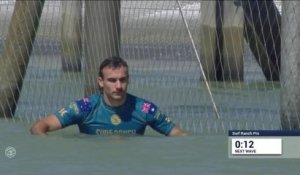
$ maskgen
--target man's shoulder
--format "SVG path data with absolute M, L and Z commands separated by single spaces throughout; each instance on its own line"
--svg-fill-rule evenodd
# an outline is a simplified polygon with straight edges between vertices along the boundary
M 88 112 L 89 111 L 98 103 L 100 102 L 102 97 L 101 94 L 94 94 L 87 97 L 84 97 L 76 100 L 77 105 L 83 110 Z
M 98 100 L 101 100 L 103 98 L 101 93 L 97 93 L 92 95 L 91 95 L 87 97 L 91 102 L 92 103 L 96 103 L 100 101 Z
M 151 102 L 150 101 L 132 94 L 128 94 L 127 99 L 128 97 L 128 99 L 131 104 L 135 104 L 137 106 L 141 105 L 145 103 L 153 103 Z
M 152 102 L 143 98 L 130 94 L 128 94 L 130 101 L 131 105 L 132 104 L 134 103 L 137 111 L 145 114 L 154 114 L 156 112 L 157 108 L 157 106 Z

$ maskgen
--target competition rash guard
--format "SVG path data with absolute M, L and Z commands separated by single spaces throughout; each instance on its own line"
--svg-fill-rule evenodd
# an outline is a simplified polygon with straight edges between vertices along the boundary
M 63 108 L 55 113 L 63 128 L 73 124 L 77 124 L 81 133 L 90 134 L 107 135 L 114 134 L 139 135 L 143 135 L 145 131 L 147 125 L 162 134 L 168 135 L 175 125 L 166 115 L 161 113 L 155 104 L 135 96 L 128 94 L 125 102 L 122 106 L 118 107 L 112 107 L 106 104 L 101 94 L 96 94 L 76 101 Z

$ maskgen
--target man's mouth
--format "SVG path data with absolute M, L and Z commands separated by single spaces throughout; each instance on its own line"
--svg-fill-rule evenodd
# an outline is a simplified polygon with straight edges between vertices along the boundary
M 123 93 L 123 91 L 118 91 L 120 92 L 113 92 L 113 94 L 118 95 L 122 95 Z

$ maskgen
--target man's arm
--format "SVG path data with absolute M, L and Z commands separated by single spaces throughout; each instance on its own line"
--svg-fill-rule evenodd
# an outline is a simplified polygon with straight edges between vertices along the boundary
M 171 131 L 168 136 L 187 136 L 187 133 L 183 131 L 183 130 L 176 126 L 171 130 Z
M 47 135 L 47 132 L 57 130 L 62 128 L 61 124 L 57 118 L 54 114 L 52 114 L 46 117 L 41 119 L 34 123 L 30 130 L 32 134 L 36 135 L 40 135 L 43 136 Z

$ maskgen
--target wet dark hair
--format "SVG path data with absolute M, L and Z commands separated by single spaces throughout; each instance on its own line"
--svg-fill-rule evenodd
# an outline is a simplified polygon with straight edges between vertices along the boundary
M 128 66 L 125 60 L 124 60 L 120 57 L 116 56 L 112 56 L 107 58 L 100 64 L 98 76 L 103 78 L 103 74 L 102 70 L 106 67 L 109 67 L 114 69 L 115 68 L 119 68 L 123 66 L 124 67 L 128 68 Z

